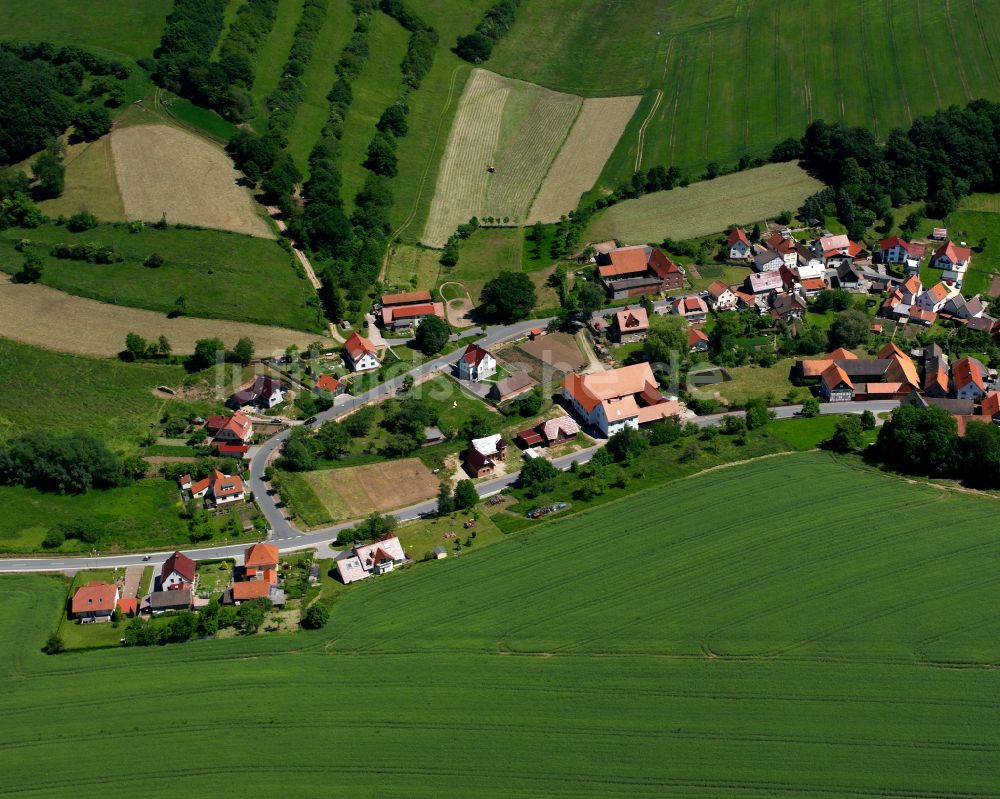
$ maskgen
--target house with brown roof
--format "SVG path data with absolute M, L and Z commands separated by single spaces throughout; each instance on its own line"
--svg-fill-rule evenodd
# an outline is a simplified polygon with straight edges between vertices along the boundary
M 245 602 L 256 599 L 267 599 L 274 607 L 280 607 L 284 605 L 286 600 L 285 592 L 276 584 L 261 580 L 235 582 L 222 593 L 221 604 L 238 606 Z
M 942 270 L 942 282 L 961 288 L 966 272 L 971 264 L 972 252 L 970 248 L 964 246 L 960 246 L 949 240 L 942 245 L 933 255 L 931 263 L 934 267 Z
M 497 369 L 497 362 L 490 352 L 474 343 L 469 343 L 458 362 L 458 375 L 460 379 L 472 382 L 478 382 L 495 374 Z
M 335 396 L 343 392 L 344 389 L 340 381 L 332 375 L 328 374 L 323 374 L 315 381 L 315 390 Z
M 806 301 L 796 293 L 781 292 L 770 295 L 770 314 L 773 319 L 778 320 L 788 320 L 801 318 L 806 312 Z
M 654 375 L 648 362 L 611 370 L 583 375 L 571 373 L 566 376 L 562 385 L 562 395 L 569 405 L 590 425 L 596 428 L 605 436 L 610 436 L 626 427 L 637 429 L 640 425 L 657 421 L 679 414 L 680 408 L 678 401 L 665 398 L 660 392 Z
M 205 426 L 209 434 L 213 436 L 213 442 L 232 444 L 245 444 L 252 438 L 253 432 L 252 422 L 243 411 L 237 411 L 230 416 L 209 416 Z
M 983 421 L 991 421 L 1000 424 L 1000 393 L 994 390 L 987 393 L 982 400 L 980 411 Z
M 597 260 L 599 275 L 606 290 L 613 299 L 624 299 L 683 287 L 685 276 L 684 271 L 674 263 L 659 249 L 643 245 L 617 248 L 604 255 L 599 254 Z
M 745 232 L 740 227 L 734 227 L 727 236 L 726 243 L 728 250 L 728 258 L 736 260 L 747 260 L 751 255 L 751 244 Z
M 279 554 L 276 546 L 262 542 L 258 542 L 247 548 L 244 554 L 244 566 L 241 575 L 243 581 L 261 581 L 271 584 L 277 584 Z
M 161 591 L 171 591 L 193 587 L 196 576 L 196 565 L 194 560 L 179 551 L 174 551 L 162 565 L 158 582 L 158 586 Z
M 519 445 L 525 448 L 540 446 L 547 447 L 557 446 L 575 439 L 580 430 L 578 423 L 571 416 L 564 415 L 556 418 L 545 420 L 535 427 L 518 432 L 515 438 Z
M 237 475 L 228 475 L 217 469 L 213 469 L 209 476 L 192 484 L 190 491 L 193 498 L 205 498 L 218 506 L 243 501 L 245 497 L 245 485 L 241 477 Z
M 88 623 L 109 621 L 114 613 L 119 597 L 119 592 L 116 585 L 98 581 L 93 581 L 77 588 L 72 597 L 70 605 L 71 614 L 82 623 Z
M 343 552 L 335 558 L 335 567 L 342 582 L 347 584 L 389 572 L 406 561 L 406 556 L 397 536 L 390 536 L 383 539 L 364 546 L 356 546 L 351 550 Z
M 854 397 L 854 385 L 842 367 L 834 363 L 829 366 L 821 375 L 820 392 L 824 399 L 829 402 L 851 401 Z
M 345 342 L 343 346 L 343 352 L 347 365 L 355 372 L 360 372 L 377 370 L 382 365 L 377 353 L 376 348 L 370 340 L 354 332 Z
M 737 299 L 736 295 L 730 287 L 721 280 L 715 280 L 706 288 L 707 302 L 710 308 L 717 310 L 731 310 L 735 308 L 737 304 Z
M 148 609 L 152 615 L 159 615 L 166 612 L 175 611 L 189 611 L 193 605 L 193 593 L 191 587 L 185 587 L 172 590 L 152 592 L 149 596 Z
M 268 375 L 258 374 L 250 385 L 231 395 L 227 402 L 228 406 L 235 409 L 252 408 L 263 410 L 271 409 L 284 401 L 284 394 L 280 381 Z
M 533 389 L 537 384 L 527 371 L 519 371 L 502 380 L 496 381 L 490 389 L 489 396 L 498 402 L 503 403 L 515 398 Z
M 692 352 L 704 352 L 708 350 L 709 344 L 709 337 L 700 329 L 696 327 L 689 328 L 688 343 L 689 350 Z
M 627 306 L 614 314 L 614 319 L 610 331 L 613 338 L 620 343 L 634 343 L 645 339 L 649 329 L 648 315 L 645 308 L 639 307 L 633 309 Z
M 424 319 L 430 316 L 435 316 L 443 320 L 445 319 L 445 311 L 443 302 L 434 302 L 430 293 L 426 291 L 416 291 L 403 293 L 382 295 L 380 303 L 380 319 L 383 326 L 389 329 L 400 330 L 415 327 Z
M 915 389 L 919 389 L 922 385 L 915 365 L 910 357 L 893 342 L 889 342 L 882 347 L 877 354 L 877 358 L 890 361 L 884 375 L 884 381 L 903 383 Z
M 698 295 L 683 296 L 676 299 L 671 303 L 671 307 L 674 313 L 682 317 L 690 324 L 694 324 L 706 321 L 708 311 L 708 307 L 704 300 Z
M 488 436 L 470 440 L 468 449 L 465 454 L 465 464 L 468 471 L 473 477 L 478 478 L 492 475 L 496 471 L 496 463 L 505 461 L 507 444 L 501 435 L 496 434 Z
M 966 356 L 953 362 L 951 370 L 955 397 L 959 399 L 967 399 L 976 400 L 986 396 L 985 369 L 981 362 L 970 356 Z

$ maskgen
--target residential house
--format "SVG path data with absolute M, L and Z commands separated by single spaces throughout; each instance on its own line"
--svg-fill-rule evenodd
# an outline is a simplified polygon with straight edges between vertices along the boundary
M 518 443 L 524 448 L 539 446 L 550 447 L 559 445 L 575 439 L 580 430 L 578 423 L 571 416 L 564 415 L 559 417 L 543 421 L 535 427 L 518 432 L 515 437 Z
M 343 393 L 344 388 L 340 381 L 334 376 L 327 374 L 323 374 L 315 381 L 315 390 L 334 396 Z
M 909 242 L 898 236 L 893 236 L 880 241 L 880 261 L 884 264 L 895 264 L 904 265 L 908 273 L 912 275 L 919 273 L 920 264 L 926 252 L 926 245 Z
M 968 399 L 975 400 L 986 396 L 985 375 L 986 371 L 981 362 L 970 356 L 966 356 L 953 362 L 951 370 L 955 397 L 959 399 Z
M 674 313 L 682 317 L 690 324 L 694 324 L 706 321 L 708 311 L 708 307 L 704 300 L 698 295 L 691 295 L 678 298 L 672 302 L 671 307 Z
M 599 274 L 606 291 L 614 299 L 624 299 L 683 287 L 685 278 L 683 270 L 675 264 L 659 249 L 641 245 L 628 247 L 617 248 L 606 255 L 599 255 L 597 259 Z
M 285 591 L 276 584 L 263 580 L 246 581 L 234 582 L 222 595 L 221 604 L 238 606 L 244 602 L 256 599 L 267 599 L 274 607 L 283 607 L 286 601 Z
M 738 227 L 734 227 L 727 236 L 726 245 L 728 249 L 728 258 L 736 260 L 745 260 L 749 258 L 751 254 L 751 244 L 745 232 Z
M 893 342 L 889 342 L 882 347 L 877 354 L 877 358 L 890 361 L 883 378 L 887 383 L 900 383 L 915 389 L 920 389 L 921 383 L 917 369 L 910 357 Z
M 987 306 L 979 294 L 969 299 L 965 299 L 961 293 L 953 293 L 941 309 L 940 314 L 960 320 L 967 320 L 980 317 L 984 314 Z
M 191 587 L 185 587 L 172 590 L 154 592 L 150 594 L 148 607 L 152 615 L 158 615 L 165 612 L 174 611 L 188 611 L 193 607 L 192 592 Z
M 790 267 L 783 265 L 779 271 L 785 291 L 800 293 L 807 297 L 813 296 L 827 288 L 825 277 L 826 268 L 819 262 L 815 261 L 805 265 Z
M 789 236 L 785 237 L 781 232 L 775 231 L 766 239 L 766 246 L 775 253 L 781 256 L 783 264 L 788 267 L 793 267 L 798 264 L 799 256 L 797 246 L 797 242 Z
M 284 395 L 280 381 L 268 375 L 258 374 L 251 385 L 233 394 L 227 402 L 228 406 L 235 409 L 254 408 L 261 410 L 268 410 L 276 406 L 284 401 Z
M 946 241 L 934 254 L 931 263 L 935 267 L 942 270 L 942 282 L 961 288 L 965 274 L 971 264 L 972 252 L 968 247 L 957 245 L 950 241 Z
M 935 313 L 939 313 L 948 301 L 959 290 L 943 283 L 939 283 L 923 291 L 916 302 L 920 308 Z
M 190 588 L 194 585 L 196 574 L 196 562 L 179 551 L 174 551 L 163 564 L 161 568 L 158 588 L 162 591 L 171 591 Z
M 265 543 L 256 543 L 245 549 L 244 560 L 244 566 L 240 577 L 245 581 L 262 581 L 272 584 L 277 583 L 279 555 L 278 548 L 273 545 Z
M 634 343 L 645 339 L 648 333 L 649 325 L 647 311 L 640 306 L 634 309 L 627 307 L 616 312 L 614 318 L 610 332 L 613 338 L 621 343 Z
M 823 236 L 815 241 L 813 247 L 815 254 L 826 262 L 830 259 L 849 256 L 851 246 L 851 242 L 847 235 L 841 234 Z
M 923 378 L 921 389 L 928 396 L 943 398 L 947 397 L 949 393 L 950 375 L 948 360 L 943 350 L 938 344 L 934 343 L 925 348 L 922 357 Z
M 709 344 L 709 337 L 700 329 L 696 327 L 689 328 L 688 343 L 690 352 L 704 352 L 708 350 Z
M 406 556 L 397 537 L 391 536 L 364 546 L 356 546 L 351 550 L 343 552 L 336 558 L 335 565 L 342 582 L 347 584 L 392 571 L 396 566 L 405 562 Z
M 205 427 L 209 434 L 213 436 L 213 447 L 217 449 L 222 445 L 245 446 L 252 437 L 253 433 L 253 425 L 248 416 L 243 411 L 237 411 L 230 416 L 211 416 L 207 419 Z
M 352 371 L 357 372 L 371 371 L 380 368 L 381 362 L 378 357 L 376 349 L 370 340 L 354 332 L 346 341 L 343 346 L 343 352 L 345 360 Z
M 970 318 L 966 322 L 967 328 L 975 331 L 988 333 L 997 339 L 1000 334 L 1000 322 L 984 313 L 982 316 Z
M 497 369 L 497 362 L 491 353 L 473 343 L 469 343 L 458 362 L 458 375 L 460 379 L 474 382 L 478 382 L 495 374 Z
M 755 296 L 766 295 L 783 289 L 783 282 L 780 273 L 777 271 L 762 273 L 753 273 L 747 276 L 744 283 L 744 290 L 748 293 Z
M 831 281 L 834 287 L 854 292 L 859 291 L 867 291 L 870 284 L 866 279 L 862 270 L 850 261 L 840 261 L 836 265 L 831 276 Z
M 854 385 L 842 367 L 833 362 L 822 374 L 820 384 L 820 394 L 829 402 L 851 401 L 854 397 Z
M 708 305 L 715 310 L 731 310 L 735 308 L 737 304 L 737 298 L 732 289 L 720 280 L 715 280 L 706 289 Z
M 806 302 L 798 294 L 792 293 L 776 293 L 771 296 L 771 304 L 770 313 L 772 318 L 776 320 L 785 320 L 802 318 L 806 311 Z
M 777 272 L 785 262 L 783 255 L 766 246 L 755 245 L 755 252 L 753 256 L 753 267 L 757 273 L 764 273 Z
M 505 461 L 507 444 L 501 435 L 495 434 L 486 437 L 470 440 L 468 449 L 465 454 L 465 464 L 470 474 L 477 478 L 489 476 L 495 473 L 497 463 Z
M 902 399 L 902 403 L 924 408 L 929 407 L 938 407 L 955 417 L 973 415 L 975 406 L 973 400 L 967 399 L 941 398 L 923 395 L 916 391 L 911 391 Z
M 237 475 L 228 475 L 217 469 L 213 469 L 209 476 L 192 484 L 191 493 L 193 498 L 205 498 L 211 501 L 217 506 L 243 501 L 246 493 L 245 485 L 241 477 Z
M 429 292 L 425 291 L 418 291 L 405 293 L 382 295 L 380 303 L 380 316 L 382 325 L 387 329 L 402 330 L 417 327 L 422 320 L 432 316 L 445 320 L 445 311 L 443 302 L 434 302 Z
M 110 621 L 118 602 L 119 592 L 116 585 L 98 581 L 92 581 L 76 589 L 71 600 L 71 615 L 85 623 Z
M 533 389 L 536 383 L 527 371 L 519 371 L 504 379 L 495 382 L 490 390 L 490 397 L 498 402 L 505 402 L 523 394 Z
M 640 425 L 668 418 L 680 413 L 680 407 L 676 400 L 670 400 L 660 393 L 655 377 L 649 364 L 643 363 L 616 369 L 584 375 L 573 373 L 567 375 L 562 384 L 563 397 L 587 423 L 598 429 L 604 436 L 610 436 L 626 427 L 637 429 Z
M 1000 394 L 996 391 L 991 391 L 983 397 L 980 410 L 983 421 L 991 421 L 1000 425 Z

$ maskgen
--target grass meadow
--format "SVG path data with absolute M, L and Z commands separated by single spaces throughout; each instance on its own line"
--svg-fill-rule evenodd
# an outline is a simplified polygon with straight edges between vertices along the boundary
M 86 798 L 106 795 L 111 779 L 101 758 L 82 758 L 72 742 L 98 734 L 118 757 L 133 763 L 131 783 L 150 797 L 227 792 L 234 773 L 252 774 L 256 793 L 306 794 L 335 781 L 344 795 L 432 797 L 557 796 L 988 796 L 1000 791 L 996 765 L 1000 723 L 992 666 L 1000 656 L 996 596 L 994 502 L 857 469 L 820 452 L 788 456 L 783 465 L 797 477 L 794 498 L 769 491 L 765 509 L 759 487 L 774 481 L 774 459 L 706 473 L 647 493 L 574 517 L 551 521 L 487 547 L 359 584 L 337 593 L 324 631 L 232 638 L 139 650 L 116 649 L 49 657 L 39 651 L 65 607 L 66 585 L 57 577 L 22 575 L 0 577 L 0 674 L 18 688 L 3 698 L 1 766 L 8 795 Z M 187 724 L 164 726 L 157 712 L 164 696 L 182 697 Z M 379 702 L 360 701 L 358 688 L 376 683 Z M 476 742 L 469 756 L 454 755 L 463 740 Z M 157 738 L 157 758 L 149 758 L 149 736 Z M 239 701 L 239 692 L 254 692 L 259 701 Z
M 773 164 L 670 190 L 656 192 L 616 204 L 595 216 L 587 231 L 588 240 L 619 239 L 625 244 L 659 242 L 666 238 L 678 240 L 694 238 L 722 231 L 730 224 L 747 224 L 774 217 L 785 210 L 795 211 L 807 197 L 822 188 L 822 184 L 810 176 L 795 163 Z
M 43 284 L 78 296 L 165 313 L 175 309 L 179 297 L 184 296 L 185 313 L 195 316 L 268 324 L 316 332 L 323 330 L 311 285 L 297 271 L 291 255 L 274 241 L 222 231 L 169 228 L 161 230 L 151 226 L 134 235 L 123 225 L 105 225 L 77 234 L 52 223 L 32 229 L 10 229 L 0 232 L 0 252 L 5 256 L 0 268 L 12 273 L 20 269 L 24 256 L 14 248 L 24 238 L 32 242 L 28 250 L 44 260 Z M 112 244 L 124 259 L 123 263 L 97 264 L 56 258 L 50 254 L 54 244 Z M 166 260 L 162 267 L 150 268 L 142 265 L 147 257 L 156 252 Z
M 646 92 L 647 98 L 604 171 L 604 182 L 612 184 L 628 177 L 635 167 L 639 126 L 660 92 L 662 96 L 646 130 L 640 166 L 671 163 L 697 175 L 709 160 L 732 165 L 744 154 L 766 156 L 775 143 L 789 136 L 799 137 L 808 123 L 816 119 L 868 126 L 883 139 L 893 127 L 906 127 L 914 117 L 977 97 L 1000 97 L 1000 76 L 988 36 L 1000 19 L 1000 7 L 972 0 L 871 3 L 860 1 L 790 4 L 772 0 L 750 3 L 720 3 L 704 0 L 677 6 L 652 0 L 610 4 L 602 0 L 555 0 L 522 8 L 510 33 L 497 45 L 488 67 L 502 74 L 535 82 L 554 89 L 589 96 Z M 842 42 L 814 35 L 816 31 L 850 29 L 852 34 Z

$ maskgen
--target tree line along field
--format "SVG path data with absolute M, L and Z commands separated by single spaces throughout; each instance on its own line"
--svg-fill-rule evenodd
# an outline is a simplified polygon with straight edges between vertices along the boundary
M 589 172 L 595 179 L 635 108 L 637 98 L 604 99 L 596 118 L 593 110 L 581 115 L 584 103 L 580 97 L 504 77 L 483 69 L 475 69 L 464 88 L 442 160 L 422 241 L 429 246 L 442 246 L 458 225 L 475 216 L 486 223 L 523 224 L 533 217 L 550 221 L 571 210 L 591 184 L 583 185 L 587 175 L 580 163 L 587 162 Z M 581 133 L 572 135 L 582 119 Z
M 253 779 L 256 791 L 299 794 L 333 782 L 348 796 L 492 797 L 502 793 L 537 796 L 984 796 L 996 794 L 1000 717 L 991 665 L 999 655 L 992 501 L 856 469 L 819 453 L 783 457 L 781 465 L 797 476 L 795 498 L 760 495 L 777 466 L 770 459 L 713 471 L 631 498 L 627 517 L 617 502 L 436 563 L 362 583 L 339 594 L 325 630 L 49 657 L 39 651 L 64 607 L 66 588 L 58 576 L 0 577 L 0 674 L 19 687 L 2 698 L 0 762 L 8 795 L 106 796 L 110 778 L 100 758 L 83 758 L 65 742 L 97 736 L 132 766 L 132 784 L 150 797 L 225 791 L 237 769 Z M 164 727 L 157 712 L 164 694 L 183 698 L 186 725 Z M 475 741 L 474 756 L 452 757 L 457 740 Z M 377 684 L 379 702 L 358 699 Z M 233 687 L 259 701 L 234 701 Z M 148 756 L 151 736 L 157 739 L 157 758 Z
M 822 188 L 823 184 L 810 176 L 794 162 L 772 164 L 665 191 L 655 192 L 616 204 L 598 213 L 588 227 L 587 238 L 594 241 L 617 239 L 626 244 L 659 242 L 666 238 L 678 240 L 700 237 L 724 230 L 731 224 L 747 224 L 774 217 L 785 210 L 795 211 L 806 198 Z
M 1000 97 L 1000 72 L 990 35 L 1000 21 L 1000 6 L 975 0 L 927 1 L 873 3 L 861 1 L 789 4 L 774 0 L 732 3 L 704 0 L 678 5 L 648 0 L 626 3 L 597 0 L 558 0 L 522 5 L 512 30 L 497 45 L 487 67 L 505 75 L 532 81 L 555 90 L 589 96 L 645 92 L 647 97 L 604 171 L 604 182 L 614 184 L 627 178 L 635 168 L 638 129 L 660 90 L 663 96 L 645 132 L 641 167 L 670 163 L 697 174 L 709 160 L 732 165 L 743 155 L 766 156 L 774 144 L 788 136 L 800 137 L 809 122 L 819 118 L 872 128 L 881 139 L 894 127 L 906 128 L 914 117 L 977 97 Z M 823 33 L 841 31 L 843 38 Z
M 33 229 L 11 228 L 0 232 L 0 251 L 4 256 L 0 268 L 11 273 L 18 271 L 25 255 L 15 249 L 23 239 L 32 242 L 25 250 L 44 261 L 42 283 L 68 293 L 118 305 L 124 305 L 167 313 L 178 307 L 177 299 L 184 297 L 184 313 L 199 317 L 228 319 L 319 332 L 323 329 L 314 294 L 305 278 L 297 272 L 292 256 L 274 241 L 219 231 L 147 226 L 139 233 L 130 233 L 126 225 L 102 225 L 76 234 L 56 224 L 45 224 Z M 92 244 L 111 245 L 124 260 L 120 263 L 102 264 L 54 257 L 51 252 L 56 245 Z M 164 257 L 164 265 L 156 269 L 143 265 L 154 252 Z M 275 295 L 283 298 L 279 304 L 273 301 Z

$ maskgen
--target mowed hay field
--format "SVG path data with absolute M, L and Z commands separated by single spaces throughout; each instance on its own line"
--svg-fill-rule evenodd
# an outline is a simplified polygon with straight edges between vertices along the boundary
M 653 193 L 619 203 L 599 213 L 588 228 L 587 237 L 594 241 L 617 239 L 626 244 L 660 242 L 665 238 L 684 239 L 702 236 L 724 230 L 728 225 L 756 222 L 799 207 L 806 198 L 822 188 L 823 184 L 811 177 L 795 163 L 778 163 L 727 175 L 710 181 L 698 182 L 687 187 Z
M 796 797 L 985 797 L 1000 794 L 1000 710 L 994 665 L 1000 657 L 995 502 L 874 474 L 816 452 L 783 457 L 780 467 L 797 476 L 794 499 L 758 491 L 774 477 L 775 460 L 767 459 L 687 479 L 575 517 L 545 523 L 486 547 L 351 586 L 338 595 L 325 630 L 47 657 L 39 651 L 65 604 L 65 587 L 59 577 L 12 575 L 0 578 L 0 675 L 16 688 L 2 697 L 0 767 L 8 796 L 105 797 L 113 780 L 101 758 L 82 757 L 73 742 L 98 736 L 132 767 L 130 785 L 147 797 L 223 794 L 236 773 L 253 774 L 254 794 L 306 795 L 335 782 L 341 795 L 355 797 Z M 165 695 L 185 698 L 186 725 L 164 725 L 156 712 Z M 461 740 L 475 741 L 475 757 L 447 756 Z M 234 701 L 234 688 L 268 697 L 265 704 Z M 380 701 L 352 701 L 372 685 Z M 608 555 L 608 540 L 618 541 L 626 556 Z M 149 738 L 157 739 L 157 758 L 149 758 Z
M 333 522 L 365 516 L 375 511 L 383 512 L 417 503 L 435 497 L 440 482 L 419 459 L 409 458 L 360 466 L 302 473 L 301 477 L 312 489 L 320 503 L 327 509 Z
M 641 167 L 674 164 L 697 175 L 709 160 L 734 165 L 742 155 L 766 156 L 776 143 L 789 136 L 799 137 L 815 118 L 866 126 L 884 139 L 893 127 L 908 127 L 911 118 L 978 97 L 1000 99 L 1000 76 L 992 34 L 1000 23 L 1000 4 L 978 0 L 867 2 L 863 0 L 799 3 L 764 0 L 745 2 L 636 0 L 628 2 L 601 0 L 550 0 L 522 5 L 511 31 L 499 42 L 488 65 L 499 73 L 585 96 L 645 93 L 647 98 L 609 163 L 603 179 L 610 186 L 628 178 L 635 166 L 639 125 L 651 107 L 657 89 L 664 95 L 646 131 Z M 820 31 L 850 31 L 842 40 Z
M 239 176 L 223 149 L 200 137 L 169 125 L 153 124 L 117 127 L 110 135 L 117 179 L 127 219 L 158 221 L 164 214 L 170 223 L 182 223 L 233 231 L 266 238 L 275 238 L 272 229 L 261 216 L 248 190 L 236 184 Z
M 641 98 L 637 96 L 593 98 L 584 100 L 579 116 L 551 167 L 532 205 L 526 222 L 556 222 L 568 209 L 576 206 L 583 193 L 591 189 L 598 179 L 605 163 L 611 154 L 623 131 L 635 112 Z
M 548 189 L 550 169 L 569 135 L 575 149 L 582 149 L 595 161 L 609 155 L 627 119 L 623 113 L 609 113 L 607 124 L 595 125 L 592 113 L 584 117 L 586 128 L 583 133 L 573 138 L 571 132 L 580 117 L 584 101 L 575 95 L 554 92 L 532 84 L 505 78 L 483 69 L 475 69 L 466 83 L 448 139 L 422 241 L 429 246 L 442 246 L 458 225 L 475 215 L 481 221 L 491 217 L 508 225 L 526 222 L 534 199 L 541 189 L 546 213 L 559 215 L 573 209 L 582 191 L 580 181 L 567 179 L 565 163 L 556 170 Z M 590 172 L 596 176 L 603 166 L 603 159 Z M 625 109 L 628 103 L 619 100 L 615 105 Z M 566 157 L 572 165 L 574 155 L 570 152 Z M 592 140 L 603 135 L 601 142 Z
M 227 321 L 203 319 L 182 316 L 171 319 L 160 313 L 104 303 L 71 295 L 40 284 L 18 285 L 0 276 L 0 336 L 35 346 L 94 357 L 113 357 L 123 349 L 126 335 L 133 331 L 152 341 L 166 334 L 175 353 L 192 353 L 196 340 L 218 336 L 229 347 L 244 335 L 252 340 L 258 357 L 282 352 L 293 342 L 302 349 L 318 339 L 318 335 L 284 328 Z

